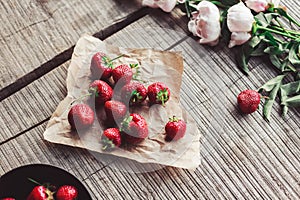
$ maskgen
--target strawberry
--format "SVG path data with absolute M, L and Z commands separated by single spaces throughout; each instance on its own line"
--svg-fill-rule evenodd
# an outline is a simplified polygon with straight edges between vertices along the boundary
M 126 64 L 123 64 L 118 66 L 112 70 L 112 75 L 114 82 L 120 84 L 122 86 L 130 82 L 133 76 L 133 72 L 131 67 L 130 66 Z
M 68 185 L 64 185 L 62 186 L 57 190 L 56 195 L 56 200 L 73 200 L 77 199 L 78 193 L 77 189 L 73 186 Z
M 260 95 L 257 91 L 251 90 L 244 90 L 238 95 L 237 99 L 238 105 L 240 109 L 243 113 L 248 114 L 252 113 L 256 111 L 260 103 Z
M 15 200 L 15 198 L 2 198 L 4 199 L 0 199 L 3 200 Z
M 40 186 L 42 185 L 38 186 L 35 186 L 27 198 L 27 200 L 51 200 L 55 199 L 53 197 L 53 192 L 48 189 L 44 186 Z
M 146 121 L 141 115 L 135 113 L 131 113 L 129 117 L 125 119 L 122 123 L 121 131 L 124 136 L 125 141 L 130 144 L 136 144 L 144 140 L 148 135 L 148 127 Z
M 123 102 L 128 103 L 130 104 L 128 105 L 132 105 L 134 106 L 142 103 L 147 97 L 147 90 L 142 83 L 141 83 L 134 81 L 125 85 L 121 90 L 121 98 Z
M 151 104 L 161 104 L 163 105 L 169 100 L 170 96 L 170 91 L 169 89 L 164 83 L 160 82 L 156 82 L 148 86 L 148 90 L 147 93 L 149 100 Z
M 186 130 L 186 124 L 183 120 L 179 119 L 174 116 L 170 118 L 169 117 L 169 122 L 165 125 L 166 137 L 166 139 L 170 141 L 172 140 L 176 141 L 184 137 Z
M 113 89 L 105 82 L 101 80 L 96 80 L 90 84 L 89 88 L 89 92 L 94 93 L 95 95 L 95 100 L 97 105 L 102 105 L 107 101 L 111 100 L 113 95 Z
M 73 130 L 78 130 L 85 129 L 92 125 L 94 121 L 94 111 L 86 104 L 77 104 L 73 106 L 72 106 L 68 114 L 68 120 Z
M 107 79 L 111 77 L 113 65 L 111 59 L 107 57 L 107 55 L 101 52 L 97 52 L 97 53 L 93 55 L 91 62 L 90 68 L 92 75 L 93 78 L 96 79 Z
M 110 100 L 110 101 L 105 102 L 104 106 L 106 115 L 108 121 L 113 121 L 118 122 L 122 121 L 126 114 L 127 110 L 125 104 L 119 101 L 114 100 Z
M 109 128 L 105 130 L 104 131 L 102 137 L 102 142 L 103 146 L 102 149 L 105 150 L 110 149 L 115 147 L 119 147 L 121 144 L 121 135 L 119 129 L 115 128 Z

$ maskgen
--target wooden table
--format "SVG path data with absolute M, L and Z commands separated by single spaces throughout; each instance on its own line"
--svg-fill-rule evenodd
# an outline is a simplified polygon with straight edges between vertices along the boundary
M 237 68 L 232 51 L 221 45 L 214 47 L 198 45 L 187 30 L 187 19 L 178 8 L 169 14 L 158 10 L 143 8 L 140 1 L 124 0 L 54 0 L 50 1 L 44 0 L 5 0 L 0 2 L 0 17 L 1 21 L 0 38 L 1 45 L 0 56 L 0 89 L 0 126 L 1 130 L 0 139 L 0 176 L 18 166 L 35 163 L 51 164 L 67 170 L 80 179 L 88 189 L 94 199 L 110 198 L 115 199 L 170 199 L 174 198 L 185 199 L 300 199 L 300 163 L 299 110 L 291 110 L 284 120 L 280 115 L 280 107 L 277 102 L 269 123 L 262 118 L 262 108 L 250 115 L 241 115 L 236 106 L 236 97 L 239 92 L 247 88 L 257 89 L 267 80 L 275 76 L 276 72 L 261 59 L 251 59 L 250 64 L 250 73 L 247 77 Z M 65 81 L 68 67 L 74 46 L 79 37 L 87 32 L 111 44 L 127 47 L 153 47 L 157 49 L 182 51 L 184 56 L 184 70 L 181 97 L 182 105 L 195 119 L 203 136 L 201 153 L 202 162 L 195 172 L 171 167 L 166 167 L 156 171 L 145 173 L 128 173 L 111 169 L 109 165 L 97 160 L 86 150 L 48 143 L 42 139 L 43 132 L 51 115 L 59 103 L 66 95 Z M 282 2 L 289 10 L 292 15 L 299 20 L 300 10 L 300 1 L 286 0 Z

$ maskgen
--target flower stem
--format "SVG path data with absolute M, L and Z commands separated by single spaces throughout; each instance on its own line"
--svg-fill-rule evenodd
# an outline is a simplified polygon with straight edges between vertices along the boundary
M 285 32 L 289 34 L 296 35 L 300 36 L 300 32 L 299 32 L 292 30 L 287 29 L 278 27 L 279 26 L 273 26 L 272 28 L 276 29 L 276 30 Z
M 300 37 L 297 37 L 292 35 L 288 33 L 283 32 L 269 28 L 257 25 L 257 29 L 259 30 L 263 30 L 267 31 L 280 35 L 293 39 L 295 39 L 295 40 L 300 38 Z

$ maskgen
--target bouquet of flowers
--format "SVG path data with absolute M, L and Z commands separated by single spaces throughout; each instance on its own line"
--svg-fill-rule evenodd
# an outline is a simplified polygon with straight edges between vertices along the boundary
M 283 107 L 283 117 L 287 114 L 289 107 L 300 107 L 300 30 L 299 32 L 300 23 L 290 16 L 286 8 L 279 5 L 281 0 L 176 0 L 143 0 L 144 5 L 156 8 L 160 8 L 166 12 L 171 12 L 176 5 L 182 9 L 190 20 L 188 24 L 189 31 L 195 36 L 200 38 L 199 43 L 213 46 L 218 44 L 220 39 L 226 41 L 229 48 L 237 49 L 236 58 L 237 64 L 244 73 L 248 75 L 248 62 L 251 57 L 262 56 L 267 56 L 274 67 L 278 72 L 278 76 L 268 81 L 255 91 L 266 94 L 263 111 L 264 117 L 268 120 L 276 97 L 279 97 L 280 103 Z

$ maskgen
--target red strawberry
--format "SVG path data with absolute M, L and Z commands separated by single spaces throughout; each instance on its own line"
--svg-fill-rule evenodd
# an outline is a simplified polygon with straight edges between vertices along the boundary
M 260 95 L 257 91 L 251 90 L 244 90 L 238 95 L 237 99 L 238 105 L 242 112 L 246 114 L 248 114 L 252 113 L 256 111 L 260 103 Z
M 168 140 L 172 140 L 176 141 L 184 137 L 186 130 L 186 124 L 183 120 L 179 119 L 174 116 L 171 118 L 169 118 L 169 122 L 167 123 L 165 127 L 166 135 L 166 139 Z
M 51 200 L 55 199 L 53 197 L 53 192 L 48 189 L 44 186 L 37 186 L 33 188 L 33 189 L 27 198 L 27 200 Z
M 0 199 L 3 200 L 16 200 L 13 198 L 2 198 L 4 199 Z
M 62 186 L 57 190 L 56 195 L 56 200 L 75 200 L 77 198 L 78 194 L 78 193 L 77 189 L 73 186 L 68 185 L 64 185 Z
M 105 82 L 101 80 L 96 80 L 90 84 L 89 92 L 95 93 L 95 100 L 97 105 L 102 105 L 107 101 L 111 100 L 113 95 L 113 89 Z
M 126 64 L 123 64 L 118 66 L 112 70 L 112 75 L 114 82 L 120 84 L 120 86 L 122 86 L 130 82 L 133 76 L 133 72 L 131 67 Z
M 128 105 L 137 105 L 143 102 L 147 97 L 147 90 L 142 83 L 134 81 L 127 84 L 121 89 L 121 97 L 123 102 L 128 103 L 130 104 Z
M 160 82 L 156 82 L 148 86 L 148 96 L 150 103 L 155 104 L 160 104 L 164 105 L 169 99 L 170 97 L 170 91 L 169 89 L 164 83 Z
M 72 129 L 74 130 L 78 129 L 77 130 L 85 129 L 92 125 L 94 121 L 94 111 L 86 104 L 77 104 L 73 106 L 72 107 L 68 114 L 68 120 L 70 124 Z
M 141 115 L 134 113 L 132 113 L 128 118 L 123 121 L 122 126 L 122 132 L 124 136 L 125 141 L 130 144 L 136 144 L 144 140 L 148 135 L 148 127 L 146 121 Z
M 106 102 L 105 102 L 104 106 L 106 114 L 108 121 L 113 121 L 118 122 L 122 121 L 126 114 L 127 110 L 127 109 L 124 103 L 115 100 L 111 100 Z
M 90 69 L 92 74 L 92 77 L 96 79 L 108 79 L 110 76 L 111 78 L 113 64 L 112 63 L 111 59 L 107 57 L 107 55 L 101 52 L 98 52 L 92 57 Z
M 102 149 L 105 150 L 110 149 L 115 147 L 119 147 L 121 144 L 121 135 L 119 129 L 115 128 L 109 128 L 105 130 L 104 131 L 102 137 L 102 142 L 103 146 Z

